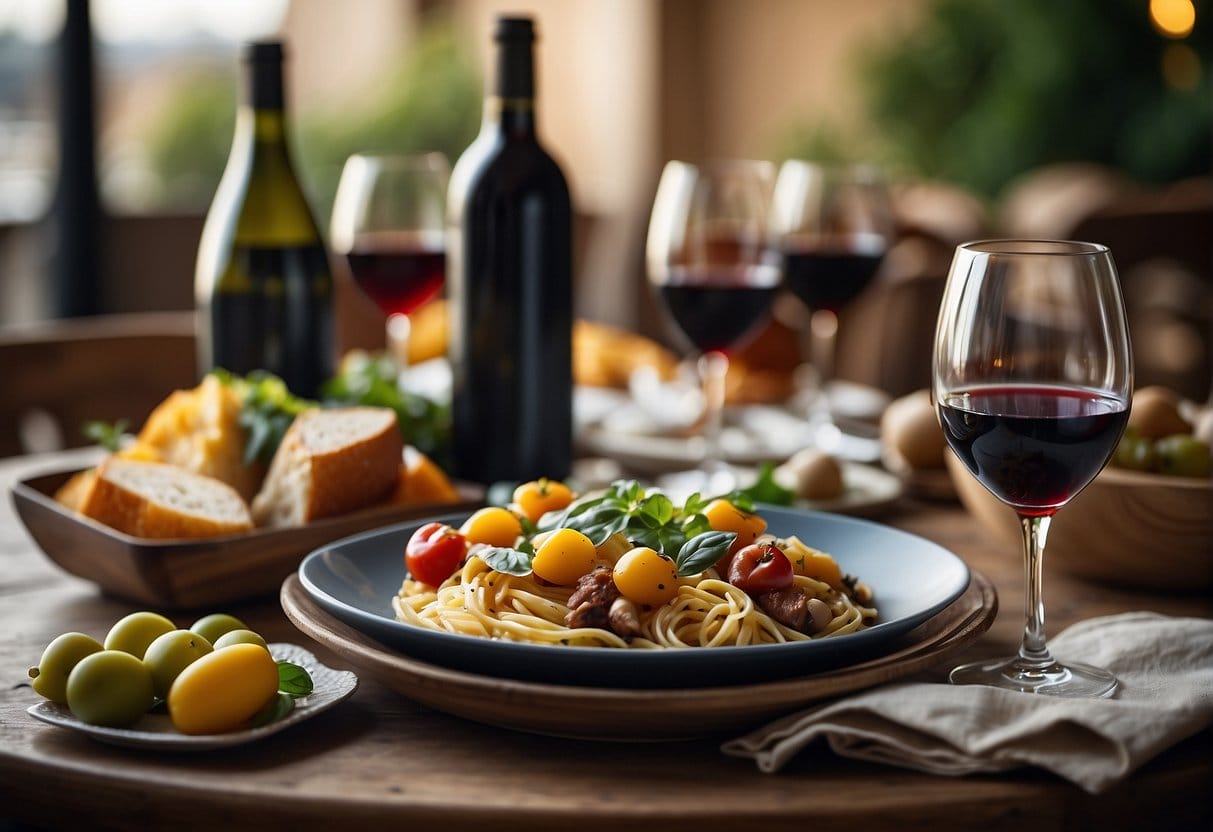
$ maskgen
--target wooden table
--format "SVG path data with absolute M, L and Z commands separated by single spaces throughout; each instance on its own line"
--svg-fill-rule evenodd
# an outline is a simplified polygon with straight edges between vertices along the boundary
M 72 628 L 100 635 L 133 605 L 100 596 L 93 586 L 59 571 L 30 541 L 6 498 L 0 517 L 0 817 L 41 827 L 146 828 L 449 829 L 523 829 L 798 830 L 848 827 L 914 829 L 1210 829 L 1211 737 L 1206 733 L 1169 750 L 1110 793 L 1094 798 L 1068 783 L 1039 771 L 950 779 L 845 760 L 816 745 L 777 775 L 760 774 L 752 763 L 720 754 L 717 740 L 645 744 L 597 743 L 536 736 L 475 724 L 428 710 L 365 680 L 353 698 L 328 713 L 255 745 L 201 754 L 150 753 L 101 745 L 86 737 L 35 722 L 24 710 L 37 700 L 23 673 L 53 636 Z M 966 659 L 1011 652 L 1018 641 L 1022 603 L 1020 558 L 1012 546 L 991 542 L 957 504 L 904 501 L 881 520 L 946 545 L 991 579 L 1000 591 L 1002 613 L 989 632 L 969 650 Z M 1147 595 L 1091 584 L 1049 571 L 1046 581 L 1051 633 L 1086 617 L 1137 609 L 1209 617 L 1211 604 L 1204 597 Z M 231 609 L 271 639 L 309 643 L 287 621 L 275 597 Z M 0 488 L 37 470 L 70 465 L 63 456 L 0 461 Z M 334 655 L 317 649 L 320 660 L 341 667 Z

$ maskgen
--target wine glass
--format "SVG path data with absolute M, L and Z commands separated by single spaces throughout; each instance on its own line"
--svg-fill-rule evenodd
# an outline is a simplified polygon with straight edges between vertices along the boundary
M 959 666 L 949 676 L 956 684 L 985 684 L 1014 690 L 1062 696 L 1111 696 L 1118 682 L 1109 671 L 1077 663 L 1061 664 L 1052 657 L 1046 644 L 1041 562 L 1052 517 L 1099 473 L 1113 453 L 1128 420 L 1133 374 L 1128 328 L 1117 272 L 1110 251 L 1102 245 L 1067 241 L 996 240 L 968 243 L 958 247 L 948 277 L 936 331 L 933 364 L 933 396 L 948 445 L 978 481 L 1019 515 L 1023 533 L 1026 583 L 1025 625 L 1019 654 L 1008 659 Z
M 867 164 L 830 164 L 788 159 L 780 167 L 776 182 L 771 226 L 783 259 L 784 284 L 808 309 L 807 325 L 799 326 L 802 337 L 802 352 L 813 371 L 806 385 L 811 398 L 809 412 L 815 444 L 829 451 L 839 446 L 842 437 L 831 416 L 826 386 L 833 379 L 839 312 L 865 289 L 877 272 L 893 237 L 892 214 L 883 174 L 878 167 Z
M 330 233 L 333 253 L 342 257 L 354 281 L 385 315 L 388 352 L 402 371 L 408 360 L 409 315 L 439 292 L 445 280 L 445 201 L 450 170 L 447 159 L 437 152 L 418 155 L 351 155 L 343 167 L 335 197 Z
M 725 160 L 697 166 L 673 160 L 666 165 L 660 179 L 650 219 L 646 248 L 647 274 L 671 320 L 694 349 L 704 398 L 703 453 L 701 468 L 669 478 L 673 490 L 723 492 L 735 487 L 734 476 L 721 459 L 720 442 L 729 354 L 744 346 L 761 329 L 779 285 L 779 268 L 769 243 L 768 217 L 774 176 L 773 165 L 763 161 Z

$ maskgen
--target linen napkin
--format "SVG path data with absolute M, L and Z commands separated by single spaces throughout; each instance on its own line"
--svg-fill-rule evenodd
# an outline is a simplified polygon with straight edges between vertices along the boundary
M 1135 612 L 1083 621 L 1050 640 L 1050 650 L 1059 661 L 1083 662 L 1112 670 L 1121 686 L 1110 699 L 1069 699 L 985 687 L 927 683 L 895 683 L 788 716 L 721 746 L 725 754 L 753 758 L 762 771 L 775 772 L 814 740 L 823 736 L 835 752 L 843 756 L 954 776 L 1037 765 L 1070 780 L 1092 794 L 1103 791 L 1167 748 L 1213 723 L 1213 620 L 1168 617 L 1152 613 Z

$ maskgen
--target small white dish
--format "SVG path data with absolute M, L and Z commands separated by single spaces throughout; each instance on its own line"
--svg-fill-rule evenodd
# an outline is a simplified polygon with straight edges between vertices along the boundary
M 64 706 L 45 700 L 26 709 L 31 716 L 49 724 L 81 732 L 99 741 L 118 746 L 165 751 L 203 751 L 239 745 L 265 738 L 327 710 L 353 694 L 358 684 L 357 676 L 352 672 L 332 669 L 320 663 L 311 652 L 297 645 L 286 643 L 273 643 L 268 646 L 275 659 L 296 664 L 306 669 L 313 681 L 313 692 L 306 697 L 299 698 L 290 713 L 278 720 L 256 728 L 211 735 L 185 735 L 175 730 L 167 714 L 147 714 L 129 728 L 114 728 L 90 725 L 79 720 Z

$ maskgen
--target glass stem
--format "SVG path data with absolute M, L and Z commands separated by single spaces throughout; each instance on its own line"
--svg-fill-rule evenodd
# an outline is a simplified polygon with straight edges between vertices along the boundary
M 818 391 L 814 403 L 813 414 L 814 420 L 826 423 L 832 422 L 827 392 L 827 383 L 833 379 L 835 366 L 835 355 L 838 326 L 838 319 L 835 313 L 826 309 L 818 309 L 811 314 L 810 329 L 812 346 L 811 355 L 812 362 L 817 374 Z
M 1043 557 L 1051 516 L 1026 516 L 1020 515 L 1020 519 L 1024 541 L 1025 563 L 1025 625 L 1017 663 L 1024 670 L 1042 670 L 1055 663 L 1046 645 L 1043 587 Z
M 411 320 L 404 314 L 391 314 L 386 321 L 386 353 L 394 362 L 397 378 L 397 385 L 400 386 L 403 379 L 404 372 L 408 369 L 409 343 L 411 332 Z
M 720 442 L 726 393 L 726 380 L 729 362 L 727 356 L 719 352 L 708 352 L 698 358 L 698 369 L 704 396 L 704 469 L 710 472 L 722 468 Z

